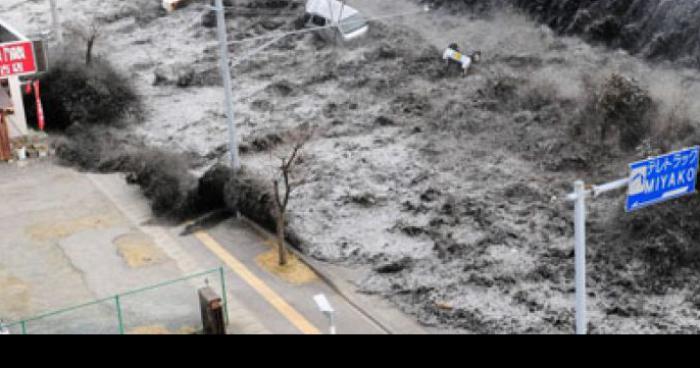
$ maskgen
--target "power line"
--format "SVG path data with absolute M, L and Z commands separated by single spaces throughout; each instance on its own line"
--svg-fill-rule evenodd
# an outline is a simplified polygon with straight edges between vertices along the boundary
M 271 45 L 275 43 L 285 36 L 279 36 L 281 37 L 274 38 L 255 49 L 249 52 L 245 55 L 233 61 L 231 67 L 234 67 L 247 60 L 251 58 Z
M 213 9 L 208 6 L 205 5 L 200 8 L 199 13 L 196 14 L 188 20 L 186 24 L 188 24 L 188 28 L 192 27 L 198 24 L 198 23 L 201 24 L 202 20 L 202 16 L 203 16 L 208 12 L 214 11 Z
M 234 61 L 232 66 L 234 67 L 251 58 L 264 50 L 268 47 L 285 37 L 290 35 L 307 33 L 322 29 L 336 28 L 339 25 L 330 25 L 328 26 L 323 26 L 308 28 L 300 30 L 283 33 L 279 33 L 271 35 L 267 35 L 252 37 L 246 39 L 229 42 L 228 45 L 247 43 L 256 40 L 263 40 L 271 38 L 273 39 L 269 41 L 249 52 L 244 56 L 239 58 Z M 412 15 L 424 13 L 427 11 L 422 9 L 421 11 L 415 12 L 398 13 L 367 19 L 367 22 L 377 21 L 378 20 L 395 18 L 408 15 Z M 290 50 L 285 52 L 286 53 L 292 52 L 294 50 Z
M 281 15 L 297 12 L 290 9 L 291 8 L 272 10 L 274 9 L 256 9 L 245 7 L 225 6 L 224 9 L 236 9 L 241 10 L 247 14 L 254 12 L 258 14 Z
M 265 58 L 264 60 L 275 58 L 281 58 L 298 57 L 302 55 L 313 54 L 322 54 L 336 52 L 337 48 L 331 51 L 325 50 L 306 49 L 304 50 L 283 50 L 279 51 L 271 50 L 265 52 L 261 57 Z M 248 61 L 259 54 L 265 49 L 279 40 L 280 39 L 274 39 L 250 52 L 244 56 L 234 59 L 231 66 L 236 67 L 240 66 L 243 62 Z
M 287 36 L 312 32 L 325 29 L 336 28 L 339 26 L 337 25 L 331 25 L 311 27 L 293 31 L 285 32 L 281 32 L 273 34 L 268 34 L 241 39 L 228 42 L 228 45 L 240 44 L 273 38 L 280 39 Z M 390 14 L 366 19 L 367 22 L 372 22 L 381 20 L 390 19 L 406 16 L 421 14 L 428 12 L 429 11 L 424 9 L 419 11 L 407 12 Z M 203 5 L 200 12 L 190 19 L 187 26 L 192 27 L 197 23 L 201 22 L 201 18 L 206 12 L 215 11 L 215 8 L 209 5 Z M 234 9 L 239 7 L 226 6 L 223 8 Z

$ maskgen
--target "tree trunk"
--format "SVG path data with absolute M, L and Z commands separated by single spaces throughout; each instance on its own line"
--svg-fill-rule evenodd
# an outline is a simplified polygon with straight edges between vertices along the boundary
M 94 44 L 95 39 L 94 38 L 90 38 L 87 43 L 86 58 L 86 65 L 90 65 L 92 60 L 92 52 Z
M 278 256 L 280 266 L 287 266 L 287 252 L 285 244 L 284 230 L 285 224 L 285 215 L 282 209 L 277 205 L 277 227 L 276 225 L 277 233 L 277 240 L 278 244 L 279 258 Z

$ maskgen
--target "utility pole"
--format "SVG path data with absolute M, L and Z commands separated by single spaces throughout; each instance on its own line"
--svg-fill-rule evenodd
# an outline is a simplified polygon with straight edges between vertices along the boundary
M 238 147 L 235 128 L 231 74 L 229 65 L 227 33 L 225 21 L 225 10 L 222 0 L 215 0 L 215 11 L 217 11 L 217 23 L 218 37 L 220 45 L 220 70 L 223 82 L 225 93 L 225 98 L 227 117 L 229 128 L 229 148 L 231 160 L 231 165 L 234 170 L 238 170 L 241 166 L 238 153 Z
M 56 1 L 57 0 L 50 0 L 52 23 L 53 30 L 58 44 L 63 44 L 63 33 L 59 23 Z

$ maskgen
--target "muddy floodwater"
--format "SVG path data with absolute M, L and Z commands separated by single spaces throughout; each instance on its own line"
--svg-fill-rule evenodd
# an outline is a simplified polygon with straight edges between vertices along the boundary
M 369 35 L 349 46 L 332 45 L 309 33 L 288 36 L 248 58 L 243 58 L 267 40 L 249 41 L 252 37 L 295 29 L 295 21 L 303 12 L 303 1 L 233 1 L 228 15 L 234 82 L 235 110 L 243 164 L 263 177 L 272 178 L 299 130 L 312 128 L 314 135 L 304 148 L 295 178 L 299 183 L 290 200 L 289 226 L 303 251 L 317 259 L 355 268 L 359 290 L 385 297 L 426 325 L 438 330 L 471 333 L 571 333 L 573 329 L 574 274 L 572 206 L 563 200 L 577 178 L 594 185 L 626 176 L 628 163 L 655 153 L 700 143 L 695 132 L 700 114 L 700 73 L 689 60 L 698 50 L 662 58 L 640 46 L 591 39 L 589 34 L 556 26 L 552 13 L 539 15 L 531 8 L 492 7 L 488 9 L 439 7 L 427 12 L 417 0 L 355 0 L 347 2 L 370 18 L 402 13 L 412 14 L 370 22 Z M 227 163 L 227 131 L 219 79 L 215 28 L 209 27 L 202 1 L 168 15 L 159 9 L 159 1 L 110 2 L 83 0 L 63 5 L 64 17 L 98 17 L 104 30 L 95 50 L 130 75 L 146 110 L 145 118 L 124 128 L 103 131 L 124 142 L 139 141 L 190 157 L 197 176 L 216 163 Z M 700 333 L 699 261 L 697 199 L 683 199 L 634 215 L 623 214 L 624 192 L 598 198 L 589 204 L 589 308 L 591 333 Z M 631 103 L 628 98 L 618 109 L 602 103 L 621 94 L 607 91 L 622 91 L 644 108 L 649 133 L 628 142 L 620 122 L 602 135 L 595 129 Z M 25 20 L 27 31 L 40 31 L 48 19 L 43 3 L 4 0 L 0 12 L 11 21 Z M 444 48 L 455 41 L 464 49 L 481 49 L 483 57 L 466 76 L 448 71 L 441 58 Z

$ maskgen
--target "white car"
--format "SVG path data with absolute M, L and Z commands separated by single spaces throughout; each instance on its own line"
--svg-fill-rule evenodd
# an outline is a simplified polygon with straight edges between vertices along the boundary
M 368 23 L 364 17 L 355 9 L 338 0 L 308 0 L 306 4 L 304 19 L 304 25 L 309 28 L 322 27 L 329 27 L 319 30 L 319 34 L 330 41 L 334 41 L 339 37 L 345 42 L 353 40 L 367 33 L 369 28 Z

